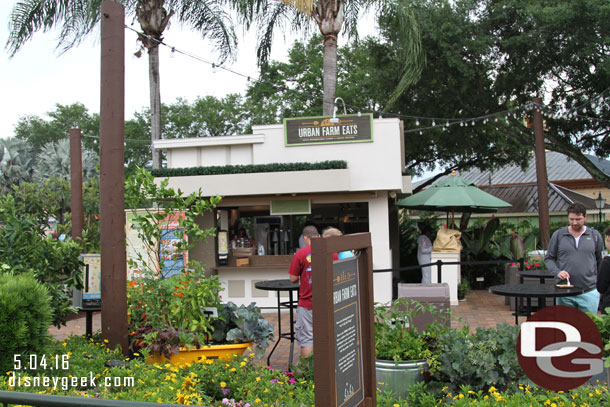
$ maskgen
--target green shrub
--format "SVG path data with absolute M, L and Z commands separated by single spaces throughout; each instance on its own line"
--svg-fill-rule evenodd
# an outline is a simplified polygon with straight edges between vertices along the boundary
M 510 387 L 511 383 L 526 382 L 524 374 L 518 362 L 516 351 L 516 344 L 519 327 L 506 324 L 502 324 L 494 328 L 478 328 L 475 333 L 469 333 L 467 327 L 460 330 L 449 330 L 440 336 L 439 340 L 440 355 L 438 359 L 441 365 L 439 370 L 440 380 L 451 383 L 453 391 L 457 391 L 460 384 L 468 383 L 474 391 L 487 390 L 491 385 L 503 390 Z
M 293 163 L 279 163 L 263 164 L 241 165 L 210 166 L 204 167 L 174 168 L 170 168 L 153 169 L 151 172 L 154 177 L 166 177 L 183 176 L 206 175 L 238 174 L 251 173 L 281 172 L 292 171 L 305 171 L 335 169 L 347 169 L 347 162 L 343 160 L 334 160 L 312 163 L 307 162 Z
M 0 373 L 12 370 L 14 355 L 25 355 L 30 353 L 41 354 L 45 351 L 50 342 L 50 336 L 47 331 L 52 319 L 52 309 L 50 303 L 50 298 L 47 288 L 36 280 L 31 274 L 12 275 L 14 274 L 0 274 L 0 350 Z
M 37 280 L 46 286 L 51 296 L 51 303 L 53 311 L 53 324 L 58 327 L 65 322 L 68 314 L 75 311 L 66 292 L 76 288 L 82 288 L 82 278 L 81 263 L 78 256 L 82 251 L 82 247 L 76 242 L 69 239 L 65 241 L 60 241 L 46 237 L 44 225 L 40 219 L 40 215 L 30 214 L 22 201 L 18 201 L 11 195 L 0 196 L 0 225 L 0 260 L 7 265 L 10 272 L 15 274 L 30 273 L 34 275 Z M 0 268 L 0 275 L 7 270 Z

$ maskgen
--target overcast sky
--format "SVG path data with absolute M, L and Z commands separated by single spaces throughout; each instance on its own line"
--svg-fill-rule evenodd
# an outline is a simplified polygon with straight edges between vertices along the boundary
M 54 109 L 56 102 L 64 105 L 80 102 L 87 106 L 90 112 L 99 112 L 100 63 L 99 30 L 93 33 L 76 47 L 62 54 L 57 49 L 57 32 L 39 32 L 10 60 L 4 47 L 8 37 L 8 18 L 15 0 L 1 0 L 0 5 L 0 87 L 3 96 L 0 125 L 0 138 L 12 138 L 14 126 L 22 115 L 36 115 L 45 117 L 45 113 Z M 198 96 L 212 95 L 220 98 L 229 93 L 243 93 L 247 86 L 247 79 L 221 70 L 214 74 L 210 65 L 177 53 L 171 59 L 169 47 L 160 46 L 160 57 L 161 98 L 163 103 L 172 103 L 179 97 L 192 101 Z M 126 119 L 132 118 L 133 113 L 149 105 L 148 70 L 148 58 L 145 52 L 140 59 L 133 56 L 136 49 L 136 33 L 126 29 Z M 217 61 L 217 56 L 207 42 L 196 33 L 181 29 L 179 25 L 175 24 L 166 29 L 164 39 L 165 43 L 213 62 Z M 255 79 L 258 75 L 255 48 L 255 34 L 251 32 L 240 36 L 238 59 L 234 64 L 225 66 Z M 286 40 L 281 34 L 274 39 L 272 59 L 285 61 L 287 50 L 293 41 L 302 38 L 291 36 Z M 361 35 L 374 33 L 374 28 L 370 21 L 365 21 L 359 25 Z M 138 29 L 140 25 L 126 17 L 126 24 Z

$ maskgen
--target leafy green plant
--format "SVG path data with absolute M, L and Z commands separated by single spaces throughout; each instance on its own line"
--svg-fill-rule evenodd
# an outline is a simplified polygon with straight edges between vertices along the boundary
M 469 283 L 467 279 L 463 279 L 458 285 L 457 290 L 457 294 L 459 299 L 463 299 L 469 293 L 471 288 Z
M 437 345 L 438 337 L 448 329 L 441 321 L 450 317 L 439 310 L 432 304 L 425 304 L 405 298 L 399 298 L 387 306 L 382 306 L 378 304 L 375 308 L 375 347 L 377 359 L 398 361 L 409 360 L 426 360 L 429 370 L 433 372 L 438 369 L 439 364 L 437 360 L 439 355 L 439 349 Z M 423 332 L 419 332 L 413 325 L 413 317 L 423 313 L 431 313 L 435 315 L 435 322 L 428 325 Z
M 214 333 L 214 319 L 207 316 L 202 309 L 206 307 L 220 308 L 219 293 L 222 288 L 217 276 L 206 277 L 203 269 L 197 262 L 191 262 L 192 269 L 166 279 L 144 278 L 128 282 L 127 292 L 128 312 L 130 335 L 132 339 L 132 349 L 146 348 L 152 351 L 163 351 L 167 355 L 178 352 L 178 346 L 199 346 L 200 341 L 204 342 Z
M 73 288 L 82 288 L 82 274 L 81 269 L 82 263 L 78 260 L 82 249 L 80 244 L 71 240 L 60 241 L 46 237 L 45 223 L 41 222 L 41 213 L 30 213 L 30 211 L 36 212 L 32 206 L 26 206 L 25 202 L 11 195 L 1 195 L 0 201 L 0 257 L 5 264 L 9 266 L 8 269 L 0 269 L 0 274 L 8 270 L 15 274 L 32 273 L 36 279 L 47 287 L 51 297 L 51 304 L 53 311 L 53 324 L 59 327 L 66 319 L 68 314 L 75 312 L 68 294 Z
M 604 314 L 597 315 L 589 312 L 587 314 L 593 321 L 597 327 L 601 335 L 602 341 L 604 348 L 602 355 L 605 359 L 605 367 L 610 367 L 610 315 Z
M 144 208 L 134 214 L 132 221 L 132 228 L 136 230 L 139 238 L 146 250 L 139 251 L 132 257 L 128 259 L 129 267 L 140 270 L 146 277 L 156 277 L 170 275 L 181 271 L 177 266 L 173 266 L 166 270 L 165 264 L 181 264 L 176 262 L 179 254 L 189 250 L 197 243 L 216 233 L 214 228 L 201 229 L 197 220 L 206 212 L 212 210 L 220 200 L 220 197 L 203 198 L 201 189 L 184 197 L 181 190 L 176 190 L 168 186 L 169 182 L 168 178 L 156 183 L 152 174 L 145 169 L 139 169 L 125 183 L 125 206 L 132 209 Z M 175 234 L 175 246 L 171 253 L 160 253 L 160 243 L 163 238 Z M 171 226 L 167 219 L 175 220 L 177 227 Z M 185 234 L 189 239 L 184 239 Z
M 52 311 L 50 298 L 47 288 L 36 280 L 32 274 L 26 274 L 14 275 L 10 273 L 0 274 L 0 325 L 0 372 L 4 373 L 13 367 L 13 359 L 15 355 L 21 355 L 22 359 L 26 359 L 26 354 L 39 354 L 46 351 L 51 338 L 47 331 L 52 319 Z M 9 267 L 3 264 L 4 269 Z
M 274 335 L 274 329 L 271 323 L 263 318 L 259 308 L 253 303 L 247 306 L 242 305 L 238 306 L 232 302 L 228 302 L 220 307 L 219 312 L 219 317 L 214 323 L 214 332 L 212 335 L 213 342 L 222 343 L 233 342 L 237 343 L 250 342 L 254 342 L 260 354 L 264 354 L 264 350 L 267 348 L 269 341 L 273 339 Z
M 518 362 L 516 352 L 516 344 L 519 327 L 506 324 L 502 324 L 494 328 L 478 328 L 475 333 L 470 333 L 467 327 L 457 330 L 449 330 L 440 335 L 438 340 L 439 352 L 438 360 L 441 366 L 438 372 L 438 379 L 450 383 L 456 391 L 460 384 L 468 383 L 475 390 L 484 390 L 491 386 L 507 389 L 513 383 L 523 382 L 525 376 Z

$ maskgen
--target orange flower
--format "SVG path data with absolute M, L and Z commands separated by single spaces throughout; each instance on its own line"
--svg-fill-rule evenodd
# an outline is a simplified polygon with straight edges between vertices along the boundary
M 137 282 L 132 280 L 133 281 L 131 281 L 128 283 L 129 287 L 133 287 L 137 285 Z

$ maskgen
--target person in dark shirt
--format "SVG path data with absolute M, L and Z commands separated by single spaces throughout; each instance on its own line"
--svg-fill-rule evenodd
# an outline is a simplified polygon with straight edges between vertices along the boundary
M 596 289 L 597 277 L 602 260 L 603 241 L 600 232 L 586 226 L 586 209 L 581 203 L 573 203 L 568 207 L 567 212 L 569 225 L 554 232 L 549 242 L 545 259 L 545 263 L 548 268 L 556 277 L 556 281 L 564 280 L 569 284 L 584 289 L 584 293 L 576 296 L 560 297 L 556 298 L 556 304 L 576 307 L 582 311 L 596 313 L 598 309 L 600 295 Z
M 606 308 L 610 307 L 610 256 L 605 256 L 602 261 L 600 269 L 598 276 L 597 283 L 596 287 L 601 296 L 600 307 L 602 314 L 607 314 Z M 606 249 L 610 249 L 610 226 L 604 230 L 605 243 Z

